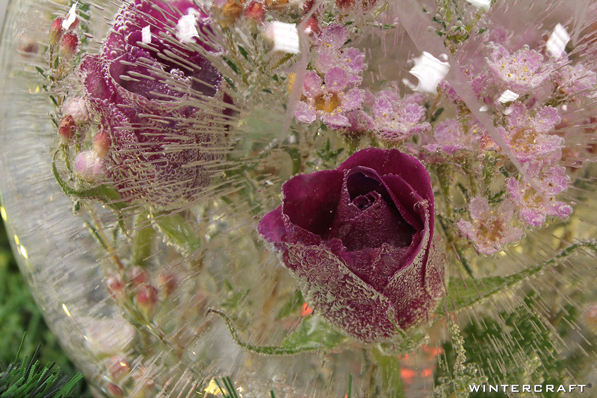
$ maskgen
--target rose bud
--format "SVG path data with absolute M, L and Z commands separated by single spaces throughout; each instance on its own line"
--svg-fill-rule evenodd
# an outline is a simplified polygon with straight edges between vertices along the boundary
M 66 59 L 69 59 L 73 57 L 77 51 L 79 43 L 79 39 L 77 34 L 70 32 L 66 32 L 62 37 L 60 41 L 59 50 L 60 54 Z
M 444 256 L 440 250 L 438 238 L 434 238 L 434 200 L 430 177 L 425 168 L 416 158 L 398 151 L 371 148 L 357 152 L 335 170 L 323 171 L 295 176 L 282 186 L 282 205 L 265 216 L 258 225 L 259 234 L 280 253 L 283 264 L 292 271 L 309 306 L 350 335 L 364 342 L 386 341 L 398 334 L 395 325 L 404 330 L 426 321 L 443 293 Z
M 244 15 L 247 20 L 256 24 L 262 24 L 265 19 L 265 10 L 262 4 L 256 1 L 254 1 L 247 6 L 244 12 Z
M 60 40 L 64 31 L 63 27 L 62 26 L 64 19 L 61 17 L 57 17 L 53 22 L 50 28 L 49 35 L 49 44 L 52 46 L 57 45 Z
M 148 284 L 144 284 L 137 287 L 137 293 L 134 299 L 134 301 L 139 309 L 144 315 L 147 319 L 151 319 L 155 310 L 157 306 L 158 301 L 158 297 L 157 290 L 152 286 Z
M 110 138 L 109 155 L 105 157 L 105 180 L 111 182 L 124 201 L 146 204 L 159 208 L 177 208 L 196 199 L 210 183 L 219 163 L 225 158 L 225 148 L 228 143 L 227 131 L 232 114 L 229 105 L 232 101 L 221 88 L 222 77 L 212 63 L 197 50 L 198 46 L 208 51 L 213 51 L 201 32 L 208 32 L 207 14 L 190 0 L 175 0 L 167 2 L 144 0 L 137 0 L 124 3 L 98 54 L 85 54 L 77 70 L 83 86 L 83 95 L 91 119 L 107 132 Z M 185 59 L 184 65 L 177 59 Z
M 87 106 L 84 99 L 79 97 L 75 97 L 67 100 L 63 107 L 63 115 L 71 115 L 77 125 L 83 124 L 89 121 L 89 115 L 88 111 Z
M 111 143 L 110 135 L 104 130 L 100 130 L 95 136 L 93 140 L 93 151 L 96 153 L 97 157 L 102 159 L 105 158 L 109 151 Z
M 86 150 L 78 153 L 75 158 L 74 165 L 74 170 L 76 174 L 84 180 L 89 182 L 93 182 L 104 175 L 105 173 L 103 160 L 99 158 L 95 152 L 91 150 Z
M 64 144 L 69 144 L 76 132 L 76 125 L 75 121 L 73 117 L 68 115 L 62 118 L 59 124 L 58 130 L 59 136 L 60 141 Z

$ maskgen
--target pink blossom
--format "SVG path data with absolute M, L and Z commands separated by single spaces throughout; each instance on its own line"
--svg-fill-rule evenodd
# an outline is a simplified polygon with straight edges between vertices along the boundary
M 508 89 L 520 95 L 529 93 L 544 83 L 550 76 L 552 68 L 546 66 L 543 55 L 534 50 L 530 50 L 526 45 L 516 52 L 511 54 L 506 48 L 500 45 L 490 44 L 489 49 L 490 53 L 487 62 L 490 70 L 493 74 L 501 83 L 502 89 Z
M 317 71 L 322 74 L 326 74 L 333 68 L 342 68 L 347 72 L 349 84 L 357 85 L 361 83 L 362 79 L 362 72 L 367 66 L 364 61 L 365 55 L 359 50 L 355 48 L 343 48 L 344 44 L 348 38 L 348 30 L 344 25 L 336 24 L 331 24 L 322 31 L 315 50 L 318 56 L 314 62 L 314 66 Z
M 519 161 L 524 162 L 528 162 L 534 159 L 540 159 L 544 160 L 553 159 L 559 159 L 564 142 L 562 137 L 549 133 L 555 126 L 559 122 L 560 118 L 556 109 L 550 106 L 546 106 L 538 111 L 535 117 L 529 116 L 526 107 L 518 101 L 509 108 L 510 113 L 507 118 L 508 126 L 498 128 L 503 138 L 512 150 Z
M 508 179 L 506 183 L 507 190 L 509 194 L 518 206 L 521 219 L 531 226 L 538 227 L 542 225 L 546 220 L 547 215 L 564 218 L 570 215 L 572 211 L 572 207 L 565 203 L 555 199 L 556 195 L 566 190 L 570 181 L 570 177 L 566 175 L 565 168 L 556 166 L 550 166 L 540 162 L 532 162 L 526 169 L 527 172 L 539 186 L 541 190 L 541 194 L 536 191 L 529 182 L 523 179 L 520 181 L 515 178 Z M 545 198 L 550 201 L 547 205 L 545 202 Z
M 425 117 L 426 111 L 424 107 L 416 103 L 401 100 L 397 92 L 392 90 L 385 90 L 378 93 L 375 101 L 371 109 L 374 117 L 374 132 L 379 140 L 389 143 L 397 143 L 406 140 L 414 135 L 430 131 L 431 127 L 429 123 L 420 121 Z
M 365 95 L 364 91 L 356 88 L 345 90 L 349 84 L 349 74 L 342 68 L 336 67 L 329 70 L 325 76 L 325 84 L 316 72 L 312 71 L 308 71 L 305 78 L 303 94 L 305 98 L 299 103 L 295 112 L 295 117 L 300 121 L 306 123 L 312 123 L 317 119 L 321 120 L 332 128 L 349 127 L 351 124 L 346 114 L 360 107 L 363 102 Z
M 496 209 L 490 208 L 487 198 L 481 197 L 476 197 L 470 201 L 469 210 L 472 222 L 460 220 L 456 225 L 464 235 L 471 240 L 476 249 L 481 253 L 487 255 L 493 254 L 501 250 L 504 245 L 514 242 L 521 238 L 523 231 L 519 228 L 513 227 L 511 223 L 516 206 L 512 200 L 506 200 Z
M 466 135 L 460 123 L 453 119 L 448 119 L 436 126 L 433 131 L 433 135 L 436 142 L 423 146 L 424 149 L 430 152 L 443 152 L 449 155 L 452 155 L 462 150 L 470 150 L 474 147 L 476 135 Z
M 558 70 L 555 76 L 555 81 L 559 88 L 561 94 L 570 95 L 591 96 L 595 94 L 595 85 L 597 82 L 597 74 L 593 71 L 585 67 L 582 63 L 579 63 L 574 66 L 570 65 L 566 65 L 559 69 Z

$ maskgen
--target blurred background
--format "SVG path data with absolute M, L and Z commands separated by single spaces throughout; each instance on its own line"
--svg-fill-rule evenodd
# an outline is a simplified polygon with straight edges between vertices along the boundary
M 27 335 L 21 354 L 21 361 L 24 355 L 32 355 L 38 345 L 42 344 L 39 361 L 43 364 L 54 362 L 60 367 L 62 371 L 72 377 L 78 372 L 63 352 L 56 338 L 48 328 L 29 291 L 13 257 L 8 237 L 2 220 L 0 218 L 0 362 L 5 369 L 9 363 L 14 362 L 22 336 L 26 331 Z M 5 13 L 9 0 L 0 0 L 0 21 L 4 24 Z M 87 392 L 87 387 L 82 382 L 79 396 L 90 396 Z

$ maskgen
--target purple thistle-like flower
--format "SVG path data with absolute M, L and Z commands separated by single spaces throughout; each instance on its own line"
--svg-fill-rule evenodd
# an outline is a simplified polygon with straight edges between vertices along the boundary
M 392 90 L 385 90 L 378 93 L 374 103 L 371 108 L 374 120 L 374 132 L 378 139 L 387 143 L 399 143 L 417 134 L 429 132 L 432 126 L 426 122 L 421 122 L 426 113 L 425 108 L 417 103 L 405 101 L 400 99 L 398 93 Z
M 485 255 L 491 255 L 501 250 L 504 245 L 514 242 L 522 237 L 523 231 L 519 228 L 513 227 L 511 224 L 516 206 L 512 200 L 506 199 L 496 210 L 490 207 L 487 199 L 483 197 L 476 197 L 471 200 L 469 207 L 471 222 L 462 220 L 457 223 L 458 228 L 467 238 L 471 240 L 476 249 L 481 253 Z
M 543 84 L 550 76 L 552 68 L 546 67 L 543 55 L 536 51 L 530 49 L 527 45 L 512 54 L 503 46 L 493 44 L 489 46 L 489 54 L 487 61 L 490 70 L 498 81 L 501 83 L 502 88 L 510 90 L 520 95 L 529 93 Z
M 347 72 L 341 68 L 336 67 L 329 70 L 325 76 L 325 85 L 322 81 L 318 74 L 313 71 L 308 71 L 305 78 L 303 95 L 304 97 L 303 101 L 299 102 L 294 116 L 300 121 L 306 123 L 312 123 L 318 118 L 333 128 L 349 127 L 351 124 L 346 114 L 360 107 L 363 102 L 365 95 L 364 91 L 356 88 L 346 89 L 349 84 L 349 77 Z
M 508 126 L 498 128 L 503 138 L 513 151 L 518 160 L 522 162 L 527 162 L 538 159 L 547 160 L 555 160 L 559 159 L 564 142 L 562 137 L 549 133 L 560 120 L 558 112 L 554 107 L 547 106 L 539 110 L 535 117 L 529 116 L 526 107 L 518 101 L 509 108 L 510 113 L 507 118 Z
M 199 32 L 207 28 L 201 20 L 205 15 L 191 1 L 179 0 L 167 4 L 157 0 L 138 0 L 123 6 L 98 54 L 85 56 L 79 68 L 79 74 L 85 90 L 85 100 L 93 119 L 98 120 L 101 128 L 109 133 L 112 145 L 104 161 L 106 180 L 112 182 L 125 200 L 146 203 L 162 207 L 171 207 L 192 199 L 209 183 L 212 166 L 223 156 L 210 147 L 222 147 L 227 128 L 227 112 L 225 102 L 231 101 L 219 91 L 221 76 L 207 59 L 186 42 L 210 50 L 209 46 L 197 37 L 182 37 L 176 29 L 182 20 L 193 19 Z M 186 60 L 182 66 L 180 59 Z
M 541 193 L 537 192 L 528 181 L 524 180 L 520 181 L 515 178 L 508 179 L 506 185 L 509 194 L 518 206 L 519 210 L 520 218 L 529 225 L 535 227 L 541 226 L 545 221 L 547 215 L 563 218 L 568 217 L 572 211 L 572 207 L 564 202 L 555 200 L 556 195 L 566 190 L 571 180 L 563 167 L 551 166 L 541 162 L 537 161 L 529 164 L 526 171 L 540 187 Z M 548 199 L 550 203 L 545 203 L 544 196 Z
M 262 237 L 280 252 L 283 264 L 293 272 L 309 304 L 323 316 L 355 338 L 368 342 L 388 340 L 398 333 L 393 322 L 403 330 L 427 320 L 443 290 L 444 258 L 434 238 L 434 198 L 429 174 L 418 160 L 396 150 L 384 150 L 371 148 L 357 152 L 337 169 L 296 176 L 282 186 L 282 205 L 265 216 L 259 223 L 258 230 Z

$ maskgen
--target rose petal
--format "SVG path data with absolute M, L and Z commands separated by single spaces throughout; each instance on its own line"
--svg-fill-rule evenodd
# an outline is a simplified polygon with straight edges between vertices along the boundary
M 290 222 L 314 234 L 322 236 L 328 231 L 335 216 L 339 201 L 343 177 L 343 173 L 335 170 L 329 171 L 322 171 L 311 174 L 306 174 L 300 175 L 290 180 L 284 184 L 282 191 L 284 196 L 283 203 L 283 211 L 289 218 Z

